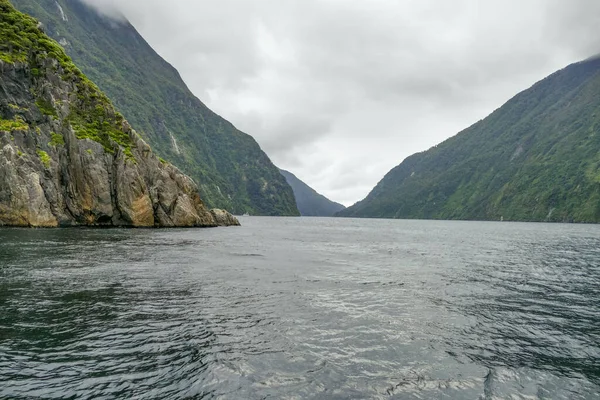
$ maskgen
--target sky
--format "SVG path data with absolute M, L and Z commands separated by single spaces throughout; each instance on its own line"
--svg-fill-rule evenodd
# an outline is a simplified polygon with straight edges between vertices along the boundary
M 513 96 L 558 69 L 600 53 L 600 0 L 194 0 L 84 0 L 111 16 L 124 15 L 158 53 L 176 68 L 193 93 L 209 107 L 243 131 L 253 136 L 276 165 L 293 173 L 320 193 L 347 206 L 364 198 L 386 173 L 409 155 L 428 149 L 485 117 Z

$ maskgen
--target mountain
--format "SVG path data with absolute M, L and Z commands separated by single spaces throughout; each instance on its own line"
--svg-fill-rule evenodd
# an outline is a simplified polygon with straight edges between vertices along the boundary
M 101 88 L 114 102 L 116 107 L 131 123 L 160 156 L 176 165 L 198 182 L 201 196 L 209 206 L 223 208 L 239 214 L 246 213 L 264 215 L 299 215 L 292 190 L 267 156 L 252 137 L 236 129 L 233 125 L 210 110 L 190 92 L 177 71 L 151 48 L 130 23 L 103 16 L 79 0 L 13 0 L 13 4 L 20 10 L 39 19 L 50 36 L 59 42 L 85 74 Z
M 544 221 L 600 222 L 600 58 L 596 57 L 569 66 L 553 74 L 517 95 L 489 116 L 442 143 L 424 152 L 410 156 L 386 175 L 365 199 L 339 213 L 338 216 L 399 218 Z
M 6 0 L 0 1 L 0 225 L 47 227 L 71 225 L 94 225 L 148 227 L 161 226 L 212 226 L 238 223 L 235 219 L 221 210 L 209 211 L 200 199 L 194 182 L 175 168 L 157 157 L 112 105 L 110 101 L 74 64 L 57 43 L 44 34 L 36 20 L 19 12 Z
M 292 187 L 298 208 L 302 216 L 318 216 L 329 217 L 346 208 L 342 205 L 332 201 L 317 192 L 295 176 L 295 175 L 287 171 L 280 169 L 281 174 L 284 176 L 290 186 Z

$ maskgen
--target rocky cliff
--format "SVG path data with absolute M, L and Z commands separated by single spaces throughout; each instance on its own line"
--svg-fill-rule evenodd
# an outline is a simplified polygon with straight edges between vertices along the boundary
M 223 217 L 221 210 L 210 212 L 200 199 L 195 183 L 173 166 L 158 158 L 113 106 L 106 96 L 76 68 L 58 44 L 45 35 L 37 21 L 15 10 L 7 0 L 0 0 L 0 225 L 47 227 L 80 225 L 154 227 L 216 226 L 220 224 L 238 224 L 236 218 Z
M 254 138 L 240 131 L 228 121 L 213 112 L 199 99 L 192 94 L 175 68 L 157 54 L 132 25 L 123 18 L 116 20 L 101 14 L 81 0 L 11 0 L 15 7 L 42 22 L 48 35 L 64 45 L 64 49 L 77 65 L 113 102 L 118 110 L 123 113 L 158 155 L 170 161 L 197 182 L 203 202 L 212 207 L 224 208 L 238 214 L 248 213 L 254 215 L 299 215 L 292 190 Z

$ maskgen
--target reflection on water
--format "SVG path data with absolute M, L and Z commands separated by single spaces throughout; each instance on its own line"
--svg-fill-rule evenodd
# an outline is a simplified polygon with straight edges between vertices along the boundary
M 0 229 L 0 398 L 269 398 L 318 398 L 479 399 L 524 398 L 595 399 L 600 391 L 600 226 L 458 222 L 269 218 L 247 217 L 241 228 L 192 230 L 44 230 Z

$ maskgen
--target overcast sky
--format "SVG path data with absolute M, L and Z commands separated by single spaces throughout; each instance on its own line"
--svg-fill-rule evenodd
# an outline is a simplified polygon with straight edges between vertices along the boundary
M 277 166 L 289 170 L 311 186 L 331 199 L 349 205 L 365 197 L 385 174 L 409 155 L 429 148 L 483 118 L 518 92 L 566 65 L 600 53 L 600 0 L 222 0 L 87 0 L 110 14 L 116 9 L 124 14 L 156 51 L 177 68 L 192 91 L 209 107 L 255 138 Z

